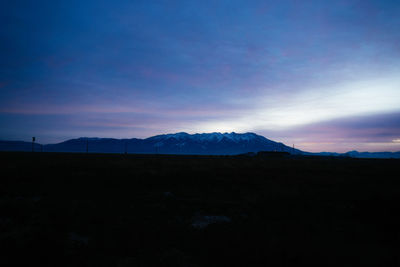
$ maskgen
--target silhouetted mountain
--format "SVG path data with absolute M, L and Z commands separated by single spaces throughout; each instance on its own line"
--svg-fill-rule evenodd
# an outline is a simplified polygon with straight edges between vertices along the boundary
M 144 139 L 89 138 L 85 137 L 69 140 L 56 144 L 44 145 L 44 151 L 49 152 L 86 152 L 86 148 L 89 152 L 104 153 L 123 153 L 127 150 L 127 153 L 143 153 L 178 154 L 218 155 L 232 155 L 250 152 L 267 151 L 280 151 L 301 153 L 301 150 L 295 150 L 281 143 L 272 141 L 262 136 L 252 133 L 239 134 L 234 132 L 230 133 L 213 133 L 189 134 L 182 132 L 180 133 L 159 135 Z M 0 150 L 22 150 L 20 149 L 13 149 L 13 144 L 0 145 Z
M 48 152 L 86 152 L 86 148 L 91 153 L 117 153 L 164 154 L 182 154 L 205 155 L 252 155 L 260 151 L 268 151 L 287 152 L 298 155 L 323 156 L 332 156 L 362 158 L 400 158 L 400 152 L 366 152 L 350 151 L 346 153 L 325 152 L 315 153 L 305 152 L 268 139 L 254 133 L 215 133 L 189 134 L 184 132 L 179 133 L 158 135 L 144 139 L 135 139 L 94 138 L 84 137 L 68 140 L 60 143 L 54 144 L 43 145 L 43 151 Z M 0 151 L 32 151 L 32 143 L 19 141 L 0 141 Z M 40 144 L 35 143 L 34 150 L 40 152 L 42 148 Z
M 233 133 L 209 133 L 195 134 L 191 135 L 183 132 L 182 133 L 159 135 L 148 138 L 143 140 L 143 149 L 151 149 L 142 152 L 150 153 L 183 154 L 197 154 L 220 155 L 230 155 L 250 152 L 267 151 L 283 151 L 292 152 L 293 149 L 283 144 L 272 141 L 262 136 L 252 133 L 248 133 L 240 134 L 232 132 Z
M 47 152 L 86 152 L 86 148 L 90 153 L 125 153 L 125 146 L 132 147 L 130 146 L 135 146 L 142 140 L 133 138 L 134 139 L 124 139 L 102 138 L 94 138 L 80 137 L 82 138 L 68 140 L 57 144 L 53 144 L 45 145 L 44 149 Z

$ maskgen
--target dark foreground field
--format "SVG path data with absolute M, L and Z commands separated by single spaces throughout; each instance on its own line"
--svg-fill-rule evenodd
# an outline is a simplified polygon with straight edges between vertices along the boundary
M 400 211 L 398 204 L 400 199 L 399 160 L 371 160 L 336 158 L 289 158 L 162 156 L 31 153 L 0 153 L 1 178 L 0 185 L 0 265 L 83 266 L 219 266 L 292 266 L 305 265 L 332 266 L 353 266 L 360 265 L 399 266 Z

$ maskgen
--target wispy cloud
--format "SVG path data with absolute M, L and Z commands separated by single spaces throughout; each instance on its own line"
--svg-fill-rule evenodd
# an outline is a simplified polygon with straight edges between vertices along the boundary
M 302 142 L 306 148 L 318 149 L 317 139 L 321 149 L 330 143 L 343 144 L 343 149 L 357 142 L 382 143 L 382 149 L 399 137 L 395 128 L 354 128 L 333 123 L 355 117 L 398 112 L 400 108 L 400 51 L 398 45 L 400 41 L 400 5 L 395 1 L 247 1 L 176 1 L 172 2 L 120 1 L 114 3 L 91 1 L 46 1 L 39 5 L 8 1 L 0 11 L 0 22 L 8 27 L 0 27 L 0 54 L 0 128 L 4 129 L 2 135 L 33 131 L 36 127 L 11 118 L 36 118 L 37 123 L 50 117 L 69 118 L 64 121 L 51 120 L 46 127 L 38 128 L 38 132 L 48 136 L 61 132 L 86 135 L 141 136 L 177 131 L 199 132 L 232 131 L 242 132 L 255 131 L 284 141 L 293 132 L 297 132 L 296 143 Z M 300 129 L 313 129 L 313 134 Z M 385 135 L 393 139 L 378 139 Z M 351 136 L 360 136 L 359 141 Z

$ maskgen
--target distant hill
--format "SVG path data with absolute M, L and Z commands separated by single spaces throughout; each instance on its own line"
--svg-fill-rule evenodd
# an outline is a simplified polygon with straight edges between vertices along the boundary
M 362 158 L 400 158 L 400 151 L 398 152 L 362 152 L 354 151 L 350 151 L 348 152 L 341 155 L 343 155 L 351 157 Z
M 328 152 L 324 152 L 314 153 L 304 152 L 304 155 L 329 156 L 338 157 L 342 157 L 363 158 L 394 158 L 399 159 L 400 157 L 400 151 L 398 152 L 366 152 L 350 151 L 345 153 Z
M 212 133 L 190 134 L 183 132 L 178 133 L 158 135 L 144 139 L 139 139 L 135 138 L 129 139 L 99 138 L 94 138 L 84 137 L 68 140 L 60 143 L 43 145 L 43 152 L 86 152 L 86 148 L 91 153 L 125 153 L 158 154 L 181 154 L 204 155 L 249 155 L 262 151 L 268 151 L 287 152 L 298 155 L 323 156 L 353 157 L 356 158 L 400 158 L 400 152 L 366 152 L 350 151 L 346 153 L 325 152 L 315 153 L 305 152 L 268 139 L 254 133 L 222 133 L 216 132 Z M 0 141 L 0 151 L 32 151 L 32 144 L 29 142 L 15 141 Z M 34 151 L 41 151 L 42 146 L 36 143 L 34 147 Z
M 32 144 L 31 142 L 17 141 L 6 141 L 0 140 L 0 151 L 32 151 Z M 37 151 L 41 151 L 41 145 L 36 143 L 34 145 L 34 150 Z

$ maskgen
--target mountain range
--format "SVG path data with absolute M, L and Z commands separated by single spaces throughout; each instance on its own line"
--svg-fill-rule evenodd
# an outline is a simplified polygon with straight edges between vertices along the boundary
M 135 138 L 129 139 L 99 138 L 95 138 L 83 137 L 75 139 L 71 139 L 60 143 L 43 145 L 34 143 L 34 151 L 55 152 L 70 152 L 111 153 L 127 153 L 150 154 L 181 154 L 204 155 L 233 155 L 249 153 L 251 152 L 256 153 L 260 151 L 269 151 L 288 152 L 292 154 L 332 156 L 340 156 L 370 158 L 400 158 L 400 152 L 374 152 L 376 153 L 351 151 L 343 154 L 327 152 L 315 153 L 305 152 L 268 139 L 254 133 L 220 133 L 216 132 L 212 133 L 190 134 L 183 132 L 178 133 L 158 135 L 144 139 L 139 139 Z M 32 151 L 32 143 L 20 141 L 0 141 L 0 151 Z

